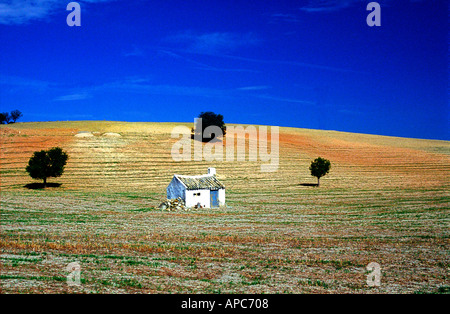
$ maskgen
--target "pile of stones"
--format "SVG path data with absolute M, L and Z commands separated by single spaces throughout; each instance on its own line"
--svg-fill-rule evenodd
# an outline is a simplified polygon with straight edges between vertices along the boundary
M 161 210 L 172 211 L 178 211 L 180 210 L 189 211 L 198 209 L 203 208 L 199 203 L 193 207 L 186 207 L 181 197 L 176 198 L 178 199 L 167 199 L 161 202 L 161 203 L 158 208 Z
M 183 201 L 180 197 L 176 199 L 168 199 L 164 201 L 159 205 L 159 209 L 163 210 L 172 211 L 182 210 L 186 211 L 191 210 L 185 206 Z

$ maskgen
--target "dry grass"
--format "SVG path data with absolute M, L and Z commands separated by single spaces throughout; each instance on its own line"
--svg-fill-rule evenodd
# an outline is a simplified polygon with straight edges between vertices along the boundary
M 0 255 L 1 265 L 0 286 L 3 293 L 91 292 L 98 293 L 343 293 L 380 293 L 449 292 L 449 163 L 450 146 L 448 142 L 287 128 L 280 128 L 280 166 L 276 173 L 260 173 L 260 162 L 174 162 L 169 152 L 176 140 L 170 138 L 174 123 L 77 122 L 21 123 L 0 127 L 1 161 L 0 165 L 1 217 Z M 227 208 L 169 213 L 154 209 L 165 196 L 165 189 L 173 174 L 200 174 L 213 165 L 227 188 Z M 24 170 L 33 151 L 62 146 L 70 156 L 64 175 L 49 182 L 59 182 L 61 186 L 38 191 L 23 187 L 32 181 Z M 299 184 L 316 182 L 308 172 L 309 162 L 318 156 L 329 158 L 333 164 L 330 174 L 322 179 L 320 189 Z M 366 264 L 378 262 L 382 269 L 381 287 L 372 288 L 366 284 Z M 76 261 L 81 265 L 81 287 L 68 287 L 66 265 Z M 94 137 L 78 138 L 73 135 L 83 131 L 93 132 Z M 107 132 L 121 133 L 120 137 L 100 136 Z

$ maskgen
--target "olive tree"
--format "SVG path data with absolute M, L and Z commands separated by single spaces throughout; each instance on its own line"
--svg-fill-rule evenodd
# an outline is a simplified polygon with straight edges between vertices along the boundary
M 329 160 L 319 157 L 312 161 L 310 166 L 309 169 L 311 171 L 311 175 L 315 177 L 317 177 L 318 181 L 317 186 L 319 186 L 320 182 L 320 178 L 324 176 L 329 172 L 331 168 L 331 164 Z
M 30 159 L 26 170 L 32 178 L 44 180 L 43 181 L 44 188 L 46 186 L 48 177 L 59 177 L 63 174 L 66 163 L 68 159 L 67 153 L 63 151 L 60 147 L 55 147 L 47 150 L 36 151 Z
M 20 118 L 23 116 L 22 112 L 16 109 L 16 110 L 11 111 L 10 115 L 11 119 L 13 122 L 14 123 Z
M 192 133 L 192 137 L 200 138 L 204 142 L 208 142 L 219 136 L 224 136 L 226 133 L 226 126 L 223 119 L 223 115 L 219 114 L 215 114 L 214 112 L 201 112 L 198 118 L 202 120 L 197 120 L 197 124 L 193 127 L 191 131 Z M 222 134 L 218 135 L 213 133 L 214 137 L 208 135 L 210 134 L 205 134 L 205 129 L 211 126 L 216 126 L 220 129 Z

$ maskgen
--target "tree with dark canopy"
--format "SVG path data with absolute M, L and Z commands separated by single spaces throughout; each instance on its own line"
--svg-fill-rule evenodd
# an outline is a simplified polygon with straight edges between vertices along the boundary
M 32 178 L 37 179 L 42 179 L 44 187 L 46 186 L 48 177 L 59 177 L 63 174 L 64 168 L 68 159 L 67 153 L 63 151 L 60 147 L 54 147 L 54 148 L 47 150 L 36 151 L 30 159 L 26 170 Z
M 212 126 L 216 126 L 220 128 L 223 136 L 226 134 L 226 128 L 225 124 L 223 120 L 223 115 L 219 114 L 216 114 L 212 112 L 201 112 L 198 118 L 202 118 L 201 129 L 198 123 L 195 126 L 195 130 L 193 127 L 192 131 L 194 134 L 192 135 L 202 139 L 203 142 L 208 142 L 212 140 L 218 136 L 218 134 L 211 135 L 211 137 L 205 136 L 204 132 L 207 127 Z
M 9 113 L 7 112 L 4 112 L 0 113 L 0 124 L 9 124 L 11 121 L 11 117 Z
M 330 170 L 331 168 L 331 164 L 329 160 L 319 157 L 312 161 L 309 170 L 311 171 L 311 175 L 317 177 L 318 181 L 317 186 L 319 186 L 321 177 L 326 175 Z
M 11 119 L 13 122 L 14 123 L 20 118 L 23 116 L 22 112 L 16 109 L 16 110 L 11 111 L 10 115 Z

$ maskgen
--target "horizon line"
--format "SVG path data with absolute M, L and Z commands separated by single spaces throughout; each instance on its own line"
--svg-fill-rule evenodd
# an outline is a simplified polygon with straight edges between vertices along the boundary
M 394 135 L 371 133 L 366 133 L 354 131 L 349 131 L 330 129 L 316 129 L 303 127 L 293 126 L 288 126 L 264 124 L 244 123 L 225 123 L 225 125 L 244 125 L 265 126 L 285 128 L 299 129 L 315 131 L 330 132 L 344 133 L 364 135 L 386 137 L 395 138 L 410 139 L 440 141 L 450 142 L 450 139 L 434 138 L 412 137 Z M 135 121 L 113 120 L 98 120 L 94 119 L 92 120 L 59 120 L 37 121 L 21 121 L 13 123 L 7 124 L 0 124 L 0 127 L 4 127 L 21 124 L 31 123 L 35 123 L 70 122 L 105 122 L 128 123 L 169 123 L 173 124 L 177 123 L 186 124 L 194 124 L 194 122 L 170 121 Z

